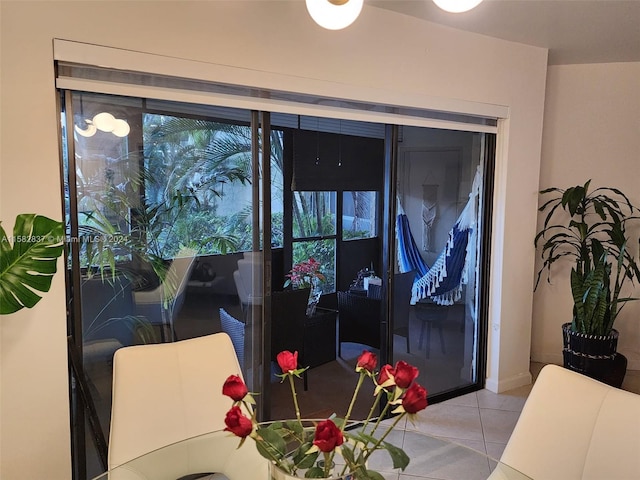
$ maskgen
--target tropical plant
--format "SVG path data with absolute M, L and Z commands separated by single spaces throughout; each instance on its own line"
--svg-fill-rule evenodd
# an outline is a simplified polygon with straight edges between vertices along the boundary
M 63 223 L 44 216 L 33 214 L 21 214 L 16 217 L 12 238 L 8 237 L 0 221 L 0 314 L 8 314 L 13 313 L 23 308 L 32 308 L 42 297 L 35 292 L 49 292 L 53 276 L 57 270 L 57 260 L 64 250 L 64 241 L 65 235 Z
M 630 248 L 630 231 L 640 225 L 637 208 L 624 193 L 615 188 L 602 187 L 589 191 L 590 181 L 567 189 L 551 188 L 540 191 L 542 195 L 554 195 L 538 209 L 542 212 L 547 211 L 542 228 L 536 235 L 534 243 L 536 247 L 541 246 L 542 266 L 538 272 L 535 287 L 537 287 L 544 271 L 549 282 L 553 264 L 565 257 L 573 261 L 571 273 L 571 286 L 574 303 L 572 326 L 572 331 L 593 335 L 608 335 L 611 331 L 615 321 L 623 306 L 636 298 L 620 296 L 625 283 L 634 284 L 640 277 L 640 271 L 633 251 L 634 247 Z

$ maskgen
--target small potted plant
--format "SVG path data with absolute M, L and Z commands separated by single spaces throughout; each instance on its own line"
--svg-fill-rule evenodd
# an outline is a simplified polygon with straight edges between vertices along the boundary
M 640 278 L 640 270 L 630 245 L 629 232 L 631 225 L 639 225 L 638 209 L 623 192 L 615 188 L 602 187 L 589 191 L 590 180 L 584 184 L 565 189 L 553 187 L 540 191 L 542 196 L 552 195 L 538 210 L 546 213 L 542 228 L 537 234 L 534 242 L 536 247 L 541 247 L 542 266 L 538 272 L 535 289 L 539 283 L 544 271 L 549 282 L 553 264 L 562 259 L 572 260 L 570 278 L 573 301 L 573 319 L 562 326 L 564 342 L 563 354 L 565 367 L 575 370 L 615 386 L 620 386 L 626 369 L 626 359 L 617 352 L 618 333 L 614 328 L 614 323 L 623 306 L 636 298 L 621 295 L 625 284 L 634 285 L 636 279 Z
M 322 292 L 319 284 L 325 281 L 325 277 L 320 271 L 321 264 L 312 257 L 307 260 L 302 262 L 296 263 L 291 270 L 286 276 L 287 278 L 284 284 L 284 289 L 290 286 L 296 289 L 301 289 L 310 288 L 308 306 L 306 314 L 310 317 L 314 315 L 318 303 Z

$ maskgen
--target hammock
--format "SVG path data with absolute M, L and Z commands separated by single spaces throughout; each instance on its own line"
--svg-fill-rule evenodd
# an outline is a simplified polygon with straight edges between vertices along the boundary
M 469 260 L 472 256 L 467 249 L 473 248 L 473 243 L 469 241 L 474 232 L 474 228 L 477 222 L 476 215 L 477 196 L 479 192 L 480 170 L 478 168 L 467 204 L 449 232 L 448 240 L 443 250 L 431 267 L 426 264 L 421 256 L 412 234 L 406 215 L 398 201 L 398 213 L 396 221 L 396 236 L 398 243 L 398 263 L 400 272 L 404 273 L 413 270 L 417 271 L 413 286 L 411 304 L 428 297 L 438 305 L 451 305 L 460 299 L 463 285 L 468 284 Z

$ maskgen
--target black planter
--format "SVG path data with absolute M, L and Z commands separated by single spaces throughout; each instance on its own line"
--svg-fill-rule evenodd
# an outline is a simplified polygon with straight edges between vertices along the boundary
M 571 323 L 567 323 L 562 326 L 563 334 L 563 349 L 564 367 L 583 374 L 607 384 L 619 388 L 622 384 L 626 372 L 627 360 L 622 354 L 617 353 L 618 332 L 614 329 L 610 335 L 604 336 L 588 335 L 571 331 Z

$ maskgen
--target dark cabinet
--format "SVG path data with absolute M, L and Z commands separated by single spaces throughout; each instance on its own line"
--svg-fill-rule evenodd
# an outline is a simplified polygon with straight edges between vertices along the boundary
M 304 324 L 303 343 L 304 341 L 304 355 L 306 364 L 311 368 L 318 366 L 336 359 L 336 323 L 337 313 L 335 310 L 320 308 L 320 306 L 312 317 L 306 317 Z

